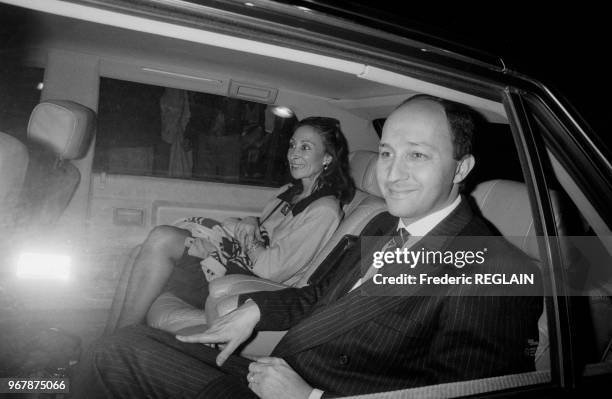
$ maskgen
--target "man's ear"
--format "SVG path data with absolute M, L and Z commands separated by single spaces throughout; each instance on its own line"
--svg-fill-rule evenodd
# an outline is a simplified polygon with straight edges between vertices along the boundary
M 471 171 L 475 165 L 475 159 L 472 154 L 468 154 L 463 157 L 458 163 L 456 169 L 454 178 L 453 183 L 457 184 L 462 182 L 468 175 Z

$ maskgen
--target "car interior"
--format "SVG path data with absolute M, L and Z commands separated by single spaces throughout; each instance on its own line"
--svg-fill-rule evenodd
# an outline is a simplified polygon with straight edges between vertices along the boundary
M 338 118 L 349 143 L 351 174 L 358 190 L 353 200 L 343 208 L 344 218 L 331 239 L 298 276 L 296 287 L 311 284 L 335 266 L 372 218 L 386 209 L 375 176 L 378 142 L 384 118 L 402 101 L 418 93 L 427 93 L 470 105 L 484 117 L 474 147 L 476 167 L 463 188 L 475 206 L 511 243 L 529 255 L 546 272 L 549 260 L 535 236 L 543 235 L 533 217 L 541 212 L 525 178 L 527 164 L 501 95 L 497 100 L 354 60 L 308 51 L 305 46 L 258 41 L 257 37 L 232 36 L 192 25 L 80 5 L 52 8 L 62 2 L 50 1 L 47 5 L 20 7 L 0 3 L 0 13 L 16 22 L 7 31 L 19 32 L 2 42 L 0 57 L 0 246 L 0 325 L 5 337 L 27 336 L 32 343 L 44 331 L 60 331 L 80 342 L 80 351 L 105 332 L 112 303 L 126 287 L 121 271 L 130 267 L 144 239 L 154 226 L 174 223 L 184 217 L 203 216 L 218 219 L 256 215 L 287 179 L 286 150 L 294 124 L 305 117 L 317 115 Z M 478 385 L 471 381 L 438 385 L 436 396 L 460 396 L 546 383 L 554 379 L 551 367 L 560 357 L 552 304 L 547 302 L 540 320 L 535 372 L 490 378 Z M 583 209 L 577 187 L 567 183 L 555 155 L 549 151 L 550 175 L 548 195 L 558 236 L 604 236 L 608 228 Z M 584 363 L 612 363 L 612 308 L 610 285 L 602 284 L 575 311 L 583 317 L 584 343 L 590 347 Z M 203 298 L 203 307 L 211 320 L 236 308 L 236 294 L 260 290 L 278 290 L 285 286 L 264 279 L 226 277 L 213 281 L 209 298 Z M 268 355 L 284 333 L 260 332 L 240 351 L 245 356 Z M 5 344 L 1 350 L 3 377 L 24 364 L 23 346 Z M 567 263 L 580 264 L 581 254 L 564 247 Z M 599 248 L 602 257 L 609 260 L 611 245 L 604 240 Z M 181 323 L 175 330 L 189 331 L 200 326 Z M 410 390 L 416 396 L 427 393 L 431 386 Z M 164 321 L 149 318 L 151 326 Z

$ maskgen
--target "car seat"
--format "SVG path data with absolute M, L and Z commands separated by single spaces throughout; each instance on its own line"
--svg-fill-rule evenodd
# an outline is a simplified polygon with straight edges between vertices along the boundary
M 344 207 L 344 217 L 338 228 L 324 248 L 315 256 L 308 266 L 299 272 L 283 285 L 267 280 L 241 275 L 229 275 L 213 281 L 209 288 L 212 297 L 216 299 L 242 292 L 250 292 L 265 289 L 279 289 L 289 286 L 305 286 L 318 266 L 346 235 L 358 235 L 361 231 L 372 218 L 386 209 L 375 180 L 375 166 L 377 153 L 369 151 L 356 151 L 350 155 L 351 173 L 357 187 L 356 193 L 352 201 Z M 153 309 L 170 309 L 174 312 L 181 312 L 192 307 L 175 297 L 162 295 L 155 303 Z M 147 317 L 149 324 L 155 326 L 164 325 L 167 321 L 164 317 L 164 312 L 157 313 L 150 311 Z M 114 301 L 122 301 L 121 297 L 125 290 L 127 279 L 122 278 L 118 286 Z M 132 253 L 124 268 L 131 268 L 139 250 L 137 247 Z M 113 321 L 109 319 L 109 325 L 113 325 Z M 216 306 L 211 306 L 210 309 L 216 309 Z M 129 273 L 122 273 L 123 277 Z
M 522 183 L 508 180 L 492 180 L 478 184 L 472 194 L 483 216 L 495 226 L 507 240 L 520 249 L 541 266 L 541 258 L 535 233 L 532 211 L 526 185 Z M 546 370 L 550 368 L 550 361 L 548 328 L 546 306 L 538 322 L 539 336 L 539 341 L 535 356 L 536 368 L 540 370 Z M 569 215 L 564 210 L 565 205 L 558 193 L 551 191 L 550 196 L 555 216 L 557 230 L 559 235 L 568 235 L 567 229 L 570 224 L 565 221 Z
M 335 249 L 340 257 L 344 251 L 337 249 L 338 244 L 347 239 L 347 236 L 358 236 L 375 216 L 387 210 L 376 180 L 376 167 L 377 153 L 369 151 L 357 151 L 350 154 L 351 174 L 357 188 L 355 196 L 351 202 L 344 207 L 345 216 L 338 228 L 330 240 L 325 246 L 313 259 L 308 267 L 300 273 L 299 277 L 292 286 L 300 287 L 308 284 L 310 279 L 322 264 L 335 263 L 336 259 L 327 258 Z M 205 305 L 207 320 L 213 320 L 220 314 L 226 314 L 237 306 L 236 295 L 249 292 L 265 290 L 276 290 L 286 288 L 290 284 L 281 284 L 258 278 L 239 275 L 230 275 L 213 281 L 209 287 L 209 296 Z M 246 356 L 259 356 L 269 354 L 286 332 L 265 331 L 260 333 L 240 352 Z M 190 331 L 186 328 L 182 333 Z
M 93 110 L 75 102 L 64 100 L 48 100 L 38 104 L 31 113 L 27 129 L 28 139 L 29 163 L 21 196 L 21 203 L 25 210 L 26 225 L 31 226 L 52 226 L 59 218 L 67 207 L 80 181 L 80 172 L 71 161 L 83 157 L 88 149 L 94 134 L 94 126 L 95 114 Z
M 16 227 L 17 222 L 16 218 L 20 195 L 24 182 L 29 158 L 26 146 L 19 140 L 7 134 L 0 132 L 0 230 L 5 234 L 10 230 Z

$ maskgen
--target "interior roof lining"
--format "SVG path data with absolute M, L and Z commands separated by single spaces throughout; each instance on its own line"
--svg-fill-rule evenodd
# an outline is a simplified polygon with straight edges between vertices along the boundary
M 410 90 L 439 96 L 468 104 L 482 111 L 488 119 L 506 119 L 504 108 L 501 103 L 478 97 L 417 79 L 364 64 L 308 52 L 207 31 L 141 17 L 123 14 L 113 11 L 104 10 L 89 6 L 71 3 L 58 0 L 47 0 L 43 2 L 36 0 L 1 0 L 2 2 L 39 11 L 122 28 L 157 35 L 161 32 L 166 36 L 178 39 L 276 58 L 319 67 L 351 74 L 367 80 Z

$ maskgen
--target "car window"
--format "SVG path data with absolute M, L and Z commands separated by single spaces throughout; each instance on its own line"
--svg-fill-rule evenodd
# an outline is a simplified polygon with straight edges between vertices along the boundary
M 534 209 L 538 208 L 530 199 L 527 193 L 526 177 L 524 173 L 519 154 L 525 151 L 516 144 L 521 140 L 515 140 L 510 125 L 482 121 L 473 140 L 473 154 L 476 160 L 474 168 L 462 186 L 465 193 L 470 193 L 485 218 L 509 241 L 529 256 L 543 273 L 549 267 L 539 252 L 533 226 Z M 455 382 L 415 388 L 384 394 L 388 398 L 429 396 L 436 397 L 460 397 L 472 395 L 482 396 L 506 389 L 514 389 L 519 388 L 529 390 L 534 386 L 552 383 L 551 364 L 551 355 L 548 322 L 548 310 L 543 298 L 544 307 L 533 332 L 532 338 L 528 339 L 524 348 L 524 353 L 533 360 L 532 370 L 520 373 L 501 375 L 480 379 Z M 385 119 L 377 119 L 371 122 L 380 133 Z M 364 397 L 379 397 L 380 393 Z
M 288 118 L 277 117 L 269 105 L 211 94 L 101 77 L 97 133 L 93 171 L 106 173 L 179 178 L 277 187 L 288 181 L 285 152 L 296 120 L 295 115 Z
M 2 63 L 0 66 L 0 131 L 11 135 L 25 142 L 27 137 L 27 127 L 30 114 L 33 108 L 38 104 L 43 86 L 44 68 L 18 65 L 13 65 L 9 63 Z
M 527 102 L 530 125 L 535 134 L 543 138 L 544 151 L 542 157 L 546 183 L 552 193 L 551 198 L 554 210 L 554 220 L 561 255 L 559 259 L 560 264 L 553 268 L 556 278 L 562 281 L 561 293 L 568 298 L 570 327 L 573 335 L 573 346 L 574 368 L 578 374 L 588 375 L 612 371 L 612 236 L 610 232 L 611 220 L 606 220 L 606 216 L 593 206 L 592 194 L 584 191 L 585 183 L 571 173 L 568 155 L 572 152 L 572 148 L 566 148 L 565 155 L 548 137 L 568 134 L 560 123 L 543 115 L 541 106 L 535 98 L 528 97 Z M 581 165 L 581 176 L 586 180 L 596 172 L 585 165 Z M 569 351 L 570 347 L 563 349 Z
M 388 397 L 418 396 L 429 394 L 456 397 L 471 395 L 480 395 L 511 388 L 538 389 L 532 387 L 561 382 L 568 372 L 577 371 L 578 377 L 609 373 L 612 369 L 612 243 L 610 229 L 612 222 L 592 206 L 586 193 L 582 190 L 583 184 L 572 178 L 561 160 L 573 162 L 569 148 L 554 146 L 545 138 L 566 133 L 560 124 L 554 124 L 542 115 L 542 109 L 526 103 L 527 118 L 514 135 L 524 135 L 524 129 L 532 133 L 540 149 L 538 153 L 542 166 L 546 196 L 540 200 L 551 202 L 554 227 L 546 241 L 560 254 L 550 258 L 537 235 L 541 233 L 538 223 L 542 205 L 535 202 L 536 198 L 529 194 L 527 214 L 533 215 L 531 237 L 524 237 L 530 250 L 517 245 L 536 261 L 545 279 L 557 284 L 543 299 L 544 304 L 543 313 L 538 321 L 538 340 L 532 348 L 535 362 L 535 370 L 531 372 L 411 389 Z M 522 183 L 534 179 L 521 174 L 517 151 L 528 154 L 527 149 L 515 145 L 507 125 L 488 124 L 484 130 L 489 132 L 475 137 L 476 166 L 470 184 L 478 189 L 480 183 L 496 179 Z M 511 225 L 520 223 L 521 215 L 515 214 L 509 209 L 496 216 L 484 214 L 505 235 L 498 222 L 505 217 Z M 512 203 L 513 198 L 501 198 L 501 206 Z M 568 331 L 572 339 L 559 339 Z M 529 154 L 533 163 L 536 154 Z M 522 170 L 529 170 L 529 166 L 525 164 Z

